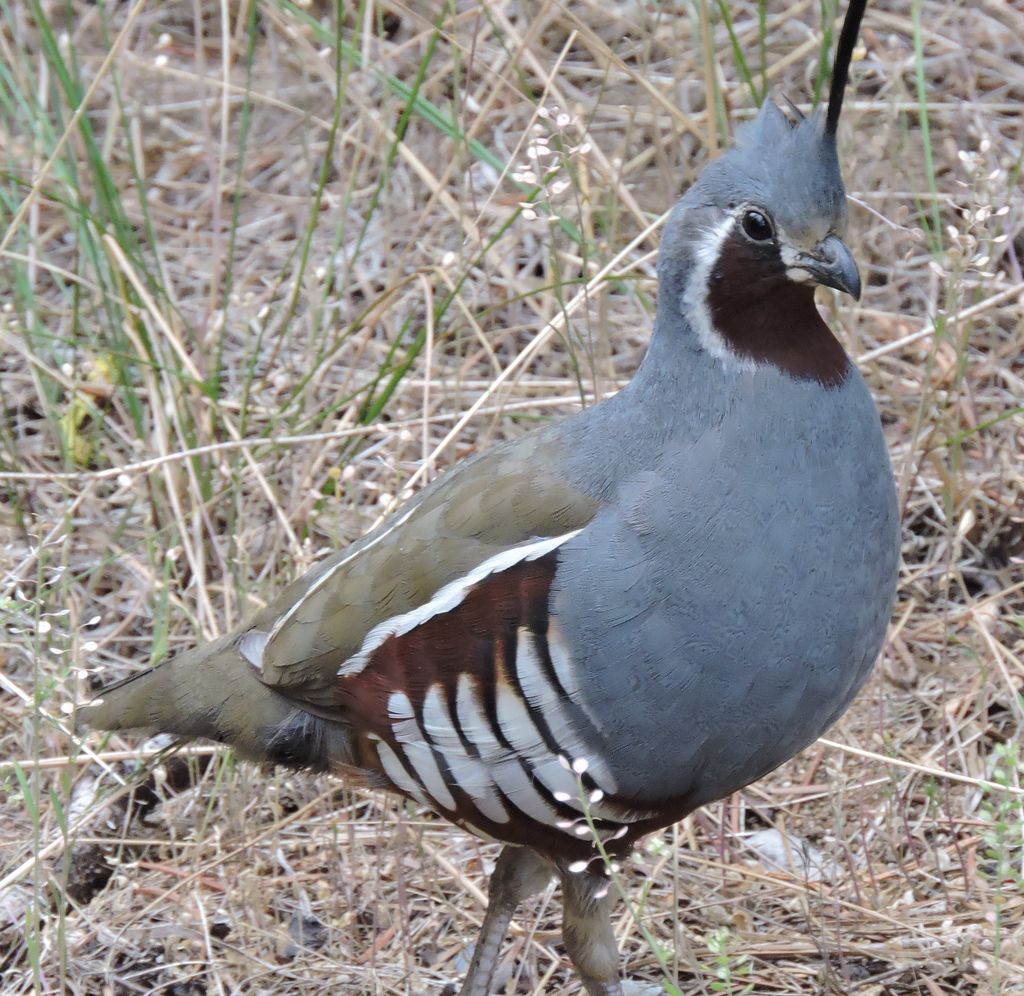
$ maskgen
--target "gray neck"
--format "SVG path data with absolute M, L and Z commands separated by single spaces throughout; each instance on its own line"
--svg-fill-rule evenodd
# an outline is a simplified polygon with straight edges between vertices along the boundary
M 695 333 L 672 305 L 663 302 L 666 296 L 662 293 L 650 346 L 634 378 L 619 393 L 592 407 L 561 426 L 560 435 L 567 448 L 567 458 L 571 476 L 588 492 L 599 496 L 636 471 L 658 464 L 667 442 L 696 437 L 722 420 L 737 398 L 734 380 L 741 372 L 725 370 L 721 362 L 702 348 Z
M 656 317 L 649 347 L 638 371 L 630 385 L 642 390 L 666 391 L 663 401 L 678 392 L 679 385 L 691 381 L 702 382 L 724 376 L 726 372 L 721 363 L 703 347 L 696 332 L 680 310 L 679 303 L 680 291 L 673 287 L 659 293 Z

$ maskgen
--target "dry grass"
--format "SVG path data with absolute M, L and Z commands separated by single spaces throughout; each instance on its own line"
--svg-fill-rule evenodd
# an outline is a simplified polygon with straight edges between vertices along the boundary
M 31 4 L 0 2 L 3 311 L 0 317 L 2 602 L 6 628 L 0 647 L 0 962 L 4 993 L 439 993 L 462 972 L 494 850 L 383 795 L 344 791 L 332 780 L 254 769 L 219 753 L 135 776 L 116 737 L 97 755 L 68 736 L 66 710 L 88 690 L 87 672 L 122 673 L 229 627 L 328 549 L 354 539 L 409 488 L 471 451 L 613 390 L 637 367 L 651 324 L 656 220 L 753 105 L 715 4 L 553 3 L 345 5 L 345 56 L 336 64 L 332 13 L 259 1 L 250 30 L 249 5 L 69 3 L 47 5 L 52 47 Z M 1022 755 L 1024 656 L 1024 198 L 1024 10 L 1004 0 L 965 4 L 887 0 L 872 5 L 842 135 L 854 246 L 867 280 L 860 306 L 823 301 L 876 392 L 901 485 L 905 561 L 891 638 L 872 682 L 840 725 L 823 742 L 757 785 L 650 840 L 622 872 L 636 913 L 656 940 L 654 948 L 624 912 L 617 927 L 629 977 L 662 982 L 658 953 L 686 993 L 990 993 L 1024 992 Z M 547 895 L 521 913 L 508 954 L 509 992 L 575 992 L 558 940 L 557 896 Z M 803 101 L 813 86 L 821 34 L 817 2 L 768 3 L 767 80 Z M 822 852 L 825 879 L 767 868 L 746 843 L 752 831 L 778 827 Z M 757 5 L 729 3 L 740 46 L 760 79 Z M 525 210 L 531 147 L 561 171 Z M 327 932 L 307 951 L 287 950 L 295 913 L 317 918 Z M 147 784 L 144 814 L 115 802 L 124 779 Z M 118 863 L 103 889 L 104 853 Z

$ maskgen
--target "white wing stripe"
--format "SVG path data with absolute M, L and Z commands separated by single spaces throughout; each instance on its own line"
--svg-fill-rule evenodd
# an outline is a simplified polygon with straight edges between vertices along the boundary
M 413 609 L 385 620 L 370 629 L 358 651 L 344 662 L 338 670 L 338 676 L 348 676 L 362 673 L 373 654 L 389 637 L 403 635 L 438 615 L 452 610 L 464 600 L 470 590 L 490 575 L 502 572 L 519 563 L 535 560 L 545 555 L 579 534 L 580 529 L 560 536 L 535 541 L 507 549 L 489 558 L 465 575 L 450 582 L 438 590 L 428 602 Z
M 417 506 L 415 502 L 410 502 L 411 506 L 403 515 L 397 516 L 391 524 L 374 538 L 351 552 L 323 572 L 297 600 L 275 622 L 261 650 L 261 654 L 267 644 L 273 640 L 288 621 L 301 607 L 307 599 L 355 557 L 378 544 L 410 518 Z M 258 667 L 262 667 L 262 656 L 261 661 Z
M 268 634 L 259 630 L 248 630 L 239 641 L 239 652 L 248 663 L 258 670 L 262 672 L 263 660 L 263 654 L 268 641 Z

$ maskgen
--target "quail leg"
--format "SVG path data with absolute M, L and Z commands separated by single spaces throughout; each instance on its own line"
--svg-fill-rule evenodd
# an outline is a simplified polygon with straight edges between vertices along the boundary
M 501 852 L 490 880 L 488 908 L 477 940 L 471 965 L 458 996 L 490 996 L 490 988 L 501 947 L 514 911 L 522 900 L 542 890 L 550 880 L 554 872 L 551 864 L 537 852 L 529 848 L 507 845 Z
M 619 957 L 610 917 L 613 898 L 609 892 L 610 883 L 605 875 L 587 872 L 575 873 L 562 870 L 563 900 L 563 941 L 589 996 L 622 996 L 623 992 L 619 977 Z

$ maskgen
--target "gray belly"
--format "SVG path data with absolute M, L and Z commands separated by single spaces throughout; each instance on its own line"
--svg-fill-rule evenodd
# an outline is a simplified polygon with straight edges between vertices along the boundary
M 572 645 L 583 710 L 591 717 L 593 746 L 608 761 L 623 794 L 645 801 L 683 800 L 687 809 L 727 794 L 758 778 L 815 740 L 844 710 L 869 673 L 880 650 L 892 605 L 898 564 L 898 526 L 891 470 L 873 407 L 864 419 L 865 390 L 836 413 L 833 439 L 822 440 L 820 423 L 812 430 L 787 418 L 765 417 L 754 430 L 743 422 L 663 450 L 656 465 L 619 483 L 615 498 L 564 552 L 553 596 L 553 612 Z

